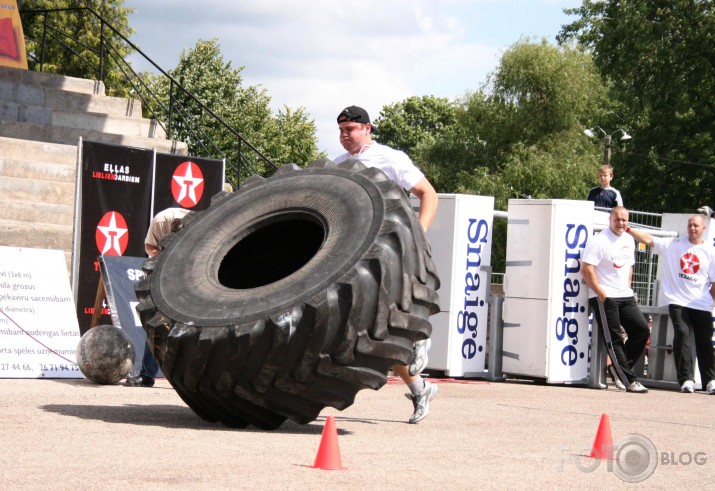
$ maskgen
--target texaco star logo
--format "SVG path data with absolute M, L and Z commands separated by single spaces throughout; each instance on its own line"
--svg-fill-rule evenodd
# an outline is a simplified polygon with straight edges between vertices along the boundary
M 176 202 L 184 208 L 191 208 L 197 205 L 201 198 L 203 193 L 204 183 L 203 175 L 200 168 L 194 162 L 187 161 L 180 164 L 176 169 L 173 175 L 171 184 L 172 194 Z
M 113 211 L 108 211 L 100 220 L 96 228 L 95 239 L 97 247 L 101 254 L 116 256 L 122 256 L 127 247 L 129 238 L 128 229 L 125 219 L 120 213 Z
M 686 274 L 695 274 L 699 271 L 700 263 L 699 259 L 696 254 L 689 253 L 684 253 L 680 260 L 680 264 L 682 271 Z

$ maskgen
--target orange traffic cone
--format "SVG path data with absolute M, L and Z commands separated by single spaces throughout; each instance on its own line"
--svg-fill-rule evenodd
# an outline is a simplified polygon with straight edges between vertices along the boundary
M 609 420 L 609 418 L 604 412 L 601 417 L 597 433 L 594 442 L 590 457 L 596 459 L 600 459 L 613 460 L 613 443 Z
M 335 424 L 334 416 L 328 416 L 322 434 L 321 442 L 318 451 L 313 467 L 325 470 L 343 470 L 337 436 L 337 432 Z

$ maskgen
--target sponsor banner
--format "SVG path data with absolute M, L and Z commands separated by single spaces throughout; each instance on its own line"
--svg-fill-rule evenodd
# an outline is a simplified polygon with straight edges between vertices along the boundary
M 76 350 L 80 337 L 72 294 L 66 271 L 66 265 L 63 251 L 55 250 L 0 247 L 0 378 L 83 378 L 76 364 Z
M 28 69 L 24 39 L 24 35 L 16 0 L 0 0 L 0 66 L 4 66 L 24 69 Z
M 439 194 L 439 207 L 435 218 L 426 235 L 431 245 L 432 256 L 440 278 L 441 286 L 439 290 L 440 312 L 430 317 L 432 330 L 428 369 L 443 370 L 446 376 L 463 377 L 481 377 L 485 376 L 491 265 L 492 230 L 494 210 L 494 197 L 456 194 Z M 415 210 L 419 210 L 419 200 L 412 196 L 411 201 Z
M 494 198 L 479 196 L 460 196 L 456 206 L 453 258 L 453 273 L 451 286 L 449 329 L 451 333 L 450 340 L 448 368 L 449 375 L 456 376 L 483 374 L 486 364 L 488 317 L 488 300 L 491 278 L 491 253 Z
M 149 224 L 153 177 L 153 167 L 154 151 L 96 142 L 83 141 L 78 180 L 80 188 L 79 211 L 75 214 L 80 217 L 79 236 L 75 246 L 74 278 L 79 326 L 82 334 L 90 328 L 100 277 L 99 256 L 145 256 L 144 239 Z M 111 324 L 108 305 L 103 301 L 100 324 Z
M 154 183 L 154 199 L 151 216 L 155 215 L 162 210 L 173 207 L 180 207 L 194 211 L 209 208 L 211 197 L 223 189 L 225 164 L 220 160 L 192 157 L 161 153 L 157 153 Z
M 588 288 L 582 278 L 582 255 L 587 241 L 593 234 L 593 226 L 592 213 L 588 213 L 581 207 L 570 205 L 571 202 L 554 200 L 557 205 L 553 208 L 551 261 L 551 285 L 549 297 L 549 313 L 548 326 L 550 326 L 547 343 L 548 349 L 547 364 L 548 382 L 553 383 L 586 381 L 588 375 L 588 370 L 590 363 L 590 339 L 588 300 Z
M 146 335 L 136 309 L 138 303 L 134 289 L 134 285 L 146 276 L 140 266 L 146 258 L 125 256 L 101 255 L 100 260 L 102 277 L 105 285 L 108 304 L 113 325 L 124 330 L 128 334 L 135 349 L 135 362 L 132 374 L 138 374 L 141 370 L 146 340 Z

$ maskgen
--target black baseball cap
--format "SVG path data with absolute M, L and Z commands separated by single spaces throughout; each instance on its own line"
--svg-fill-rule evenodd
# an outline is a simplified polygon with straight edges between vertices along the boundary
M 337 122 L 340 123 L 348 121 L 356 122 L 366 124 L 371 124 L 369 116 L 366 110 L 360 107 L 354 105 L 344 108 L 339 114 L 337 118 Z

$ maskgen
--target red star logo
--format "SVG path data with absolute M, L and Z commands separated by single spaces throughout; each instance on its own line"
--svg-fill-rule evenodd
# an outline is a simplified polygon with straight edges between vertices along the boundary
M 699 258 L 694 254 L 690 253 L 686 253 L 681 257 L 680 264 L 682 271 L 686 274 L 695 274 L 699 271 L 700 263 Z
M 129 238 L 128 229 L 125 219 L 120 213 L 113 211 L 109 211 L 102 217 L 97 226 L 95 236 L 96 245 L 101 254 L 116 256 L 122 256 L 127 247 Z
M 204 183 L 203 175 L 199 166 L 189 160 L 180 164 L 176 169 L 173 175 L 171 187 L 173 197 L 178 204 L 185 208 L 191 208 L 197 205 L 201 198 L 203 193 Z

